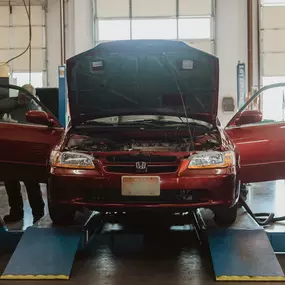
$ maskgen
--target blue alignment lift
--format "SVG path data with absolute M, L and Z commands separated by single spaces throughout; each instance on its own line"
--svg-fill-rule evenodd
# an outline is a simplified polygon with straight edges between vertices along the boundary
M 68 106 L 67 93 L 66 88 L 67 90 L 66 81 L 66 67 L 64 66 L 59 66 L 58 69 L 59 96 L 59 120 L 62 126 L 65 127 L 67 126 L 68 120 Z
M 285 281 L 285 276 L 275 254 L 278 250 L 273 247 L 277 244 L 272 242 L 271 235 L 264 230 L 242 207 L 239 211 L 237 222 L 229 228 L 219 228 L 217 227 L 202 216 L 199 211 L 194 213 L 196 224 L 203 241 L 208 244 L 212 260 L 216 281 Z
M 77 251 L 85 248 L 95 235 L 97 231 L 101 229 L 101 216 L 97 212 L 90 215 L 81 217 L 74 226 L 58 228 L 51 225 L 50 221 L 44 218 L 36 224 L 26 229 L 23 234 L 17 241 L 15 250 L 12 256 L 0 278 L 7 280 L 30 280 L 37 279 L 48 280 L 55 279 L 68 280 L 70 276 L 75 257 Z M 11 237 L 11 233 L 4 229 L 1 233 L 2 241 L 6 240 L 6 243 Z M 7 235 L 3 236 L 3 231 Z M 3 244 L 1 241 L 1 248 Z
M 191 221 L 198 237 L 203 246 L 208 246 L 212 260 L 216 281 L 285 281 L 285 276 L 275 254 L 274 245 L 271 241 L 270 235 L 249 216 L 245 210 L 241 207 L 237 221 L 231 228 L 217 228 L 210 217 L 199 211 L 192 213 Z M 0 279 L 11 280 L 26 280 L 39 279 L 43 280 L 56 279 L 69 280 L 76 254 L 78 251 L 87 247 L 93 238 L 100 239 L 104 225 L 104 221 L 99 213 L 93 213 L 89 216 L 82 218 L 73 227 L 53 228 L 50 222 L 45 222 L 46 217 L 25 231 L 22 236 L 17 235 L 16 241 L 20 239 L 12 256 Z M 9 240 L 13 234 L 8 232 L 3 228 L 0 233 L 1 248 L 4 240 Z M 129 244 L 133 239 L 129 237 L 125 237 Z

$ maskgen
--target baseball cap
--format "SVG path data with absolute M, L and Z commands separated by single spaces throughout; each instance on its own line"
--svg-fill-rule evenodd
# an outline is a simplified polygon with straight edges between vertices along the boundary
M 34 87 L 30 84 L 26 84 L 21 87 L 30 93 L 34 96 L 36 96 L 36 91 Z

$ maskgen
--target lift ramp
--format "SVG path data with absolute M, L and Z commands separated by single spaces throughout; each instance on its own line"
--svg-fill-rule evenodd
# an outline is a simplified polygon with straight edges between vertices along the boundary
M 279 263 L 271 244 L 268 236 L 264 229 L 257 224 L 243 209 L 240 209 L 239 216 L 237 222 L 229 228 L 218 228 L 206 223 L 205 234 L 209 247 L 216 279 L 216 281 L 285 281 L 284 273 Z
M 47 228 L 29 227 L 24 233 L 18 245 L 0 279 L 18 280 L 19 279 L 62 279 L 67 280 L 70 276 L 75 256 L 80 243 L 81 236 L 80 232 L 73 229 Z
M 241 209 L 236 223 L 231 228 L 218 228 L 213 224 L 212 217 L 208 219 L 199 215 L 195 215 L 197 230 L 205 240 L 209 246 L 216 281 L 285 281 L 285 276 L 275 254 L 267 234 L 263 228 L 256 224 L 254 220 L 244 211 Z M 13 280 L 24 279 L 40 279 L 44 280 L 51 279 L 61 279 L 65 280 L 69 279 L 76 253 L 82 244 L 86 245 L 100 229 L 100 216 L 97 218 L 90 217 L 84 226 L 68 228 L 38 227 L 34 226 L 27 229 L 24 233 L 16 249 L 1 278 Z
M 101 216 L 96 213 L 92 213 L 91 215 L 85 216 L 75 225 L 68 227 L 58 228 L 52 227 L 52 224 L 48 216 L 45 217 L 37 224 L 27 228 L 19 242 L 13 254 L 0 279 L 11 280 L 31 280 L 35 279 L 42 280 L 59 279 L 64 280 L 68 280 L 70 276 L 77 251 L 84 248 L 92 239 L 101 224 Z

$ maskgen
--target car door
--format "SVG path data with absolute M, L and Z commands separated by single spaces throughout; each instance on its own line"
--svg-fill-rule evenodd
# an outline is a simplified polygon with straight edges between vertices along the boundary
M 241 172 L 241 179 L 243 183 L 271 181 L 285 178 L 285 99 L 285 83 L 280 83 L 267 86 L 259 90 L 237 113 L 228 124 L 224 130 L 235 144 L 240 154 Z
M 47 171 L 49 155 L 53 147 L 59 142 L 64 130 L 56 119 L 39 101 L 39 100 L 23 89 L 19 87 L 10 85 L 6 86 L 1 85 L 0 92 L 0 181 L 15 179 L 20 181 L 31 180 L 36 180 L 39 182 L 45 182 L 47 177 Z M 32 110 L 47 112 L 49 117 L 55 123 L 51 126 L 39 123 L 32 123 L 27 121 L 26 114 Z M 25 100 L 19 101 L 20 94 L 25 95 Z

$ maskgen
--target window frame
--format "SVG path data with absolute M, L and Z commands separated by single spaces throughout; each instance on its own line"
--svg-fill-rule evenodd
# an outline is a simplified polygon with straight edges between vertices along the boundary
M 225 129 L 241 128 L 245 128 L 255 126 L 271 125 L 284 124 L 285 122 L 285 121 L 277 122 L 262 123 L 250 124 L 243 125 L 239 126 L 233 125 L 232 124 L 239 116 L 242 112 L 247 110 L 247 107 L 251 104 L 266 91 L 269 90 L 276 88 L 285 88 L 285 84 L 284 82 L 282 83 L 278 83 L 267 85 L 263 87 L 250 98 L 236 113 L 231 119 L 226 126 Z

